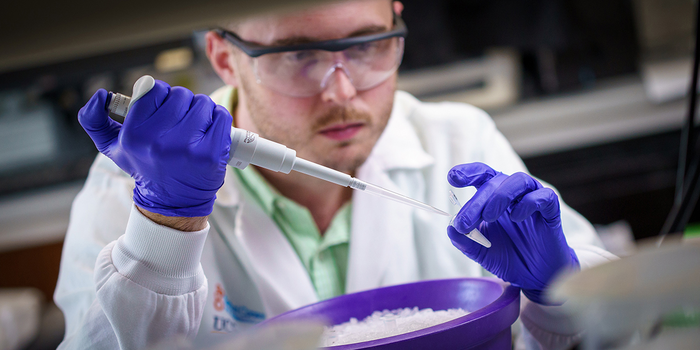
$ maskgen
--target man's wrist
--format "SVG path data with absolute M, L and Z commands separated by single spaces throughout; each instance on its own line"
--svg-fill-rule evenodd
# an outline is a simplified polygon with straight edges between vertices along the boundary
M 196 217 L 176 217 L 161 215 L 163 214 L 154 213 L 142 208 L 137 205 L 136 207 L 139 211 L 139 212 L 152 221 L 157 224 L 185 232 L 193 232 L 200 231 L 207 227 L 207 220 L 208 216 Z

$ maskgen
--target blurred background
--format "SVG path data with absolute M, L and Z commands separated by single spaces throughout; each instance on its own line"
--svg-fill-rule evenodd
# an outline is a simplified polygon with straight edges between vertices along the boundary
M 398 85 L 425 101 L 454 101 L 471 103 L 488 111 L 534 175 L 558 188 L 564 200 L 596 225 L 610 251 L 622 256 L 632 253 L 636 241 L 658 234 L 673 203 L 681 124 L 687 108 L 686 98 L 692 62 L 694 4 L 687 0 L 404 0 L 404 15 L 409 31 Z M 204 31 L 218 21 L 256 11 L 290 6 L 288 2 L 269 0 L 251 2 L 210 0 L 188 3 L 180 1 L 156 1 L 149 5 L 132 2 L 96 4 L 85 1 L 66 4 L 10 4 L 0 19 L 4 37 L 0 46 L 0 311 L 12 305 L 25 305 L 27 329 L 0 324 L 0 331 L 14 328 L 16 342 L 1 343 L 12 337 L 0 333 L 0 349 L 54 349 L 63 336 L 62 316 L 51 300 L 58 273 L 62 242 L 68 224 L 71 202 L 80 189 L 97 151 L 77 122 L 77 112 L 98 88 L 129 93 L 133 82 L 144 73 L 207 95 L 223 84 L 211 69 L 203 50 Z M 696 212 L 690 222 L 700 222 Z

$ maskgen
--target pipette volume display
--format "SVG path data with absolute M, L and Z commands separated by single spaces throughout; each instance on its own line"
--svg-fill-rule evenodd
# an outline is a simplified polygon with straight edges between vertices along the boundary
M 262 138 L 258 135 L 249 131 L 231 127 L 231 144 L 228 164 L 237 168 L 243 169 L 251 164 L 277 172 L 288 173 L 293 170 L 333 183 L 374 194 L 421 209 L 442 215 L 449 216 L 449 214 L 434 207 L 380 187 L 361 181 L 346 174 L 324 166 L 296 157 L 296 151 L 292 150 L 281 144 Z M 152 76 L 144 75 L 135 82 L 132 97 L 110 92 L 106 108 L 111 114 L 126 117 L 130 106 L 154 87 L 156 81 Z

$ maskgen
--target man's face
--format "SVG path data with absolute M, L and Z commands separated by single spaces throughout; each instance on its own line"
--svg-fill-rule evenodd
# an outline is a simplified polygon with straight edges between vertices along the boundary
M 358 92 L 341 69 L 334 71 L 329 84 L 321 93 L 310 97 L 292 97 L 273 90 L 263 84 L 258 83 L 252 67 L 253 60 L 232 45 L 233 54 L 231 58 L 235 73 L 235 82 L 226 82 L 239 87 L 239 104 L 236 113 L 236 126 L 257 132 L 263 137 L 285 145 L 296 150 L 298 156 L 344 172 L 352 173 L 366 160 L 386 125 L 392 109 L 394 93 L 396 86 L 396 73 L 375 87 Z M 350 2 L 330 5 L 292 14 L 251 19 L 242 23 L 235 28 L 236 33 L 245 40 L 269 46 L 307 41 L 321 41 L 392 30 L 393 18 L 391 2 L 375 0 Z

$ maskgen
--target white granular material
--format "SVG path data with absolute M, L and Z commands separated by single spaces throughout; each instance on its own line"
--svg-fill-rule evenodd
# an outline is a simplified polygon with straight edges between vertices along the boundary
M 392 310 L 375 311 L 362 321 L 352 318 L 347 322 L 330 327 L 326 327 L 321 338 L 320 346 L 325 347 L 343 345 L 379 339 L 411 332 L 429 327 L 449 321 L 468 314 L 468 312 L 460 308 L 434 311 L 429 308 L 419 310 L 418 307 Z

